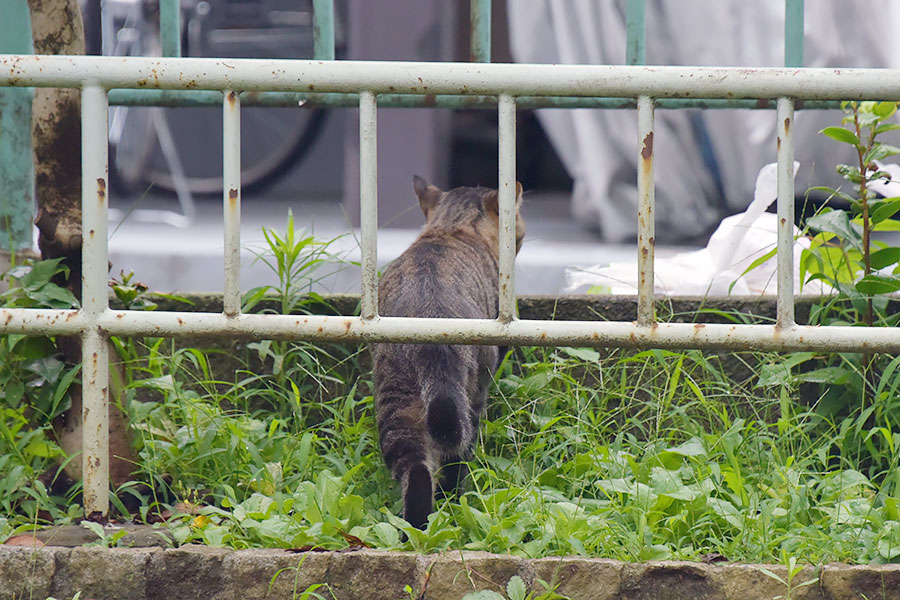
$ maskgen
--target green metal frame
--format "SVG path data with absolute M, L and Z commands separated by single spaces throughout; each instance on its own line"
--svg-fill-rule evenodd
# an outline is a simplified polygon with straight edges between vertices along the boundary
M 2 87 L 0 91 L 0 250 L 15 252 L 32 246 L 34 200 L 33 189 L 33 168 L 31 148 L 31 112 L 32 90 L 28 88 Z M 0 0 L 0 53 L 13 53 L 32 54 L 31 26 L 27 3 L 17 0 Z
M 223 98 L 219 92 L 198 90 L 113 90 L 109 95 L 110 104 L 156 106 L 208 106 L 221 104 Z M 357 94 L 328 94 L 266 92 L 241 94 L 242 106 L 296 106 L 300 103 L 310 107 L 357 107 L 359 102 Z M 454 109 L 469 108 L 495 109 L 497 105 L 497 99 L 477 96 L 429 95 L 420 96 L 383 94 L 377 97 L 379 107 L 406 108 L 438 107 Z M 472 62 L 491 62 L 491 0 L 470 0 L 470 58 Z M 646 63 L 645 0 L 626 0 L 626 63 L 635 67 Z M 633 99 L 610 98 L 551 97 L 519 97 L 516 105 L 522 108 L 579 108 L 632 109 L 637 106 Z M 801 67 L 803 62 L 804 0 L 785 0 L 785 67 Z M 314 0 L 314 22 L 315 60 L 335 60 L 333 0 Z M 702 108 L 707 109 L 775 109 L 775 101 L 750 99 L 709 100 L 687 99 L 664 99 L 657 102 L 658 109 Z M 180 56 L 180 16 L 177 6 L 178 0 L 161 0 L 161 34 L 164 56 Z M 800 102 L 796 108 L 817 109 L 838 108 L 839 102 Z

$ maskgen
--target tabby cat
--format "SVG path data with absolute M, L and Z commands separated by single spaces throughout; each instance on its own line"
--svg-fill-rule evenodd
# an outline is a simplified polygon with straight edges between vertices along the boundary
M 404 518 L 417 528 L 424 528 L 432 511 L 435 491 L 452 493 L 466 473 L 462 462 L 471 455 L 491 378 L 501 359 L 499 347 L 493 346 L 382 343 L 373 345 L 375 401 L 381 448 L 387 466 L 401 486 Z M 379 315 L 386 316 L 492 319 L 498 316 L 498 191 L 464 186 L 444 192 L 416 175 L 413 186 L 426 220 L 423 230 L 414 243 L 387 268 L 379 284 Z M 516 184 L 516 249 L 518 253 L 524 234 L 524 223 L 519 213 L 522 194 L 521 184 Z

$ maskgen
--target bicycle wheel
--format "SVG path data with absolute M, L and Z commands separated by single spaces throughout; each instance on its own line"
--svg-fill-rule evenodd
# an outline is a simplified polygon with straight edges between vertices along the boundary
M 241 187 L 246 192 L 258 191 L 276 180 L 304 158 L 321 132 L 328 113 L 320 109 L 247 107 L 241 110 Z M 179 150 L 188 188 L 194 195 L 207 196 L 222 194 L 223 186 L 221 151 L 222 146 L 221 109 L 199 108 L 175 108 L 165 111 Z M 161 152 L 157 149 L 143 174 L 144 179 L 155 188 L 171 193 L 175 193 L 175 182 Z
M 312 2 L 299 3 L 295 0 L 269 0 L 253 3 L 230 0 L 216 0 L 205 4 L 199 2 L 187 24 L 186 51 L 188 55 L 227 58 L 307 58 L 313 55 Z M 321 132 L 328 113 L 322 109 L 246 107 L 241 110 L 242 189 L 247 192 L 257 191 L 276 180 L 305 157 Z M 220 107 L 180 107 L 165 110 L 185 174 L 187 188 L 196 196 L 222 194 L 222 116 Z M 156 148 L 144 174 L 144 179 L 158 190 L 175 192 L 175 180 L 161 151 Z
M 159 47 L 158 29 L 145 12 L 144 6 L 140 3 L 123 0 L 88 0 L 83 7 L 85 23 L 86 48 L 89 53 L 119 56 L 155 56 L 160 54 Z M 109 170 L 110 186 L 117 194 L 129 195 L 146 186 L 145 175 L 149 167 L 156 143 L 150 109 L 146 107 L 109 106 Z

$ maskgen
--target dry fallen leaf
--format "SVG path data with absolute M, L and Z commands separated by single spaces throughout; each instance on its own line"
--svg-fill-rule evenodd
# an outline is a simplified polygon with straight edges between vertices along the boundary
M 349 549 L 355 550 L 365 548 L 372 548 L 372 546 L 363 541 L 359 538 L 355 536 L 349 534 L 343 531 L 339 530 L 339 532 L 349 544 Z
M 25 534 L 11 537 L 4 542 L 4 545 L 29 547 L 42 547 L 46 544 L 32 535 Z

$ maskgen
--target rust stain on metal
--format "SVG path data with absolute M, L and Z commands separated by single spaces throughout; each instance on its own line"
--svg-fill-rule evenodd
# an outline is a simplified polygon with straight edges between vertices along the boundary
M 179 318 L 176 319 L 179 326 L 183 326 L 184 324 L 184 323 L 183 319 L 179 317 Z
M 784 128 L 786 133 L 789 133 L 791 125 L 789 116 L 784 119 Z
M 12 314 L 7 314 L 5 321 L 5 325 L 8 325 L 11 321 L 13 317 Z
M 648 240 L 648 242 L 649 246 L 654 247 L 655 245 L 655 237 L 650 237 Z
M 101 177 L 102 178 L 97 178 L 97 192 L 99 201 L 102 203 L 105 201 L 106 183 L 105 179 Z
M 94 229 L 90 229 L 89 231 L 89 235 L 92 239 L 95 235 L 95 231 Z
M 785 225 L 786 223 L 786 218 L 781 218 L 780 221 L 781 225 Z
M 644 160 L 648 160 L 652 157 L 653 149 L 653 144 L 654 134 L 651 130 L 644 138 L 641 153 L 641 155 Z
M 777 136 L 776 140 L 777 146 L 777 148 L 780 152 L 781 144 L 781 140 L 780 136 Z
M 233 202 L 237 200 L 238 196 L 238 190 L 234 188 L 230 188 L 232 189 L 229 189 L 229 199 Z
M 701 323 L 697 323 L 693 325 L 696 332 L 697 331 L 704 329 L 702 328 L 705 328 L 705 324 Z
M 649 255 L 649 248 L 645 246 L 641 248 L 641 252 L 644 257 L 650 256 Z
M 321 326 L 316 330 L 320 333 L 323 332 L 323 327 Z
M 119 314 L 116 314 L 116 319 L 121 319 L 125 316 L 121 313 L 117 313 Z
M 351 321 L 346 321 L 345 324 L 345 329 L 349 334 L 352 325 Z
M 237 96 L 236 92 L 232 90 L 228 93 L 227 97 L 227 101 L 233 106 L 234 106 L 237 100 Z

